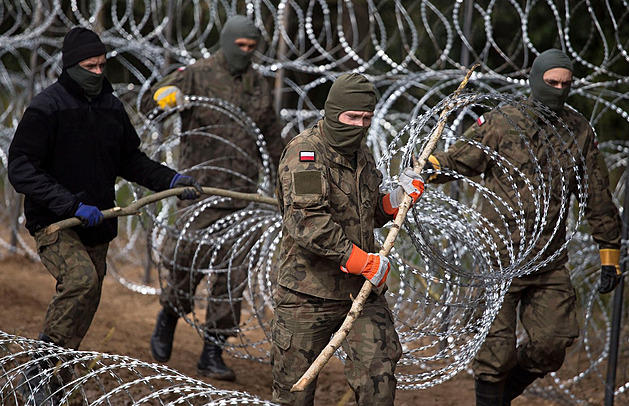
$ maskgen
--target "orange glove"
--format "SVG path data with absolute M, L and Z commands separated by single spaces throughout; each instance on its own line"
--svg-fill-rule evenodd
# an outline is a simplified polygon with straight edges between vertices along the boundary
M 358 275 L 362 275 L 371 282 L 374 286 L 379 287 L 385 282 L 390 269 L 389 259 L 384 255 L 373 253 L 367 253 L 354 244 L 349 258 L 345 265 L 340 267 L 343 272 Z
M 385 212 L 390 215 L 395 216 L 399 210 L 399 206 L 403 199 L 405 194 L 407 194 L 412 197 L 412 204 L 416 203 L 416 202 L 424 192 L 424 180 L 420 175 L 414 172 L 412 168 L 408 167 L 399 175 L 398 182 L 399 185 L 396 190 L 389 193 L 383 197 L 383 204 Z

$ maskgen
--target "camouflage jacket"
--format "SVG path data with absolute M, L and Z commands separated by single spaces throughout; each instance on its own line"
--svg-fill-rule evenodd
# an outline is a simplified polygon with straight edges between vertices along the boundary
M 460 140 L 447 151 L 434 154 L 442 166 L 466 176 L 483 175 L 484 185 L 514 211 L 507 210 L 502 204 L 491 205 L 484 201 L 481 211 L 482 215 L 499 228 L 504 229 L 502 217 L 506 220 L 516 255 L 521 238 L 514 218 L 524 215 L 527 240 L 536 233 L 540 234 L 531 253 L 527 258 L 531 258 L 548 244 L 545 252 L 550 254 L 559 250 L 566 238 L 566 222 L 570 199 L 569 195 L 578 195 L 578 181 L 584 179 L 583 167 L 587 171 L 588 184 L 585 216 L 591 228 L 591 234 L 601 248 L 620 248 L 621 221 L 618 210 L 612 200 L 609 188 L 608 172 L 602 155 L 598 149 L 594 133 L 588 121 L 580 114 L 569 108 L 561 109 L 559 116 L 572 132 L 560 125 L 555 133 L 535 115 L 527 115 L 514 107 L 508 106 L 484 115 L 465 132 L 464 136 L 483 145 L 488 151 Z M 541 270 L 556 269 L 567 262 L 567 253 L 565 249 L 561 254 Z M 541 196 L 550 195 L 547 213 L 540 202 L 549 200 L 543 197 L 536 202 L 532 191 Z M 488 155 L 491 150 L 509 161 L 500 165 L 498 160 Z M 506 245 L 497 240 L 503 259 L 507 256 Z M 540 222 L 536 215 L 547 218 L 541 230 L 534 228 Z M 451 179 L 447 175 L 441 175 L 434 180 L 440 183 Z M 537 158 L 541 172 L 537 171 L 533 156 Z M 558 228 L 553 237 L 553 230 L 558 224 Z M 566 213 L 561 214 L 562 205 Z M 562 193 L 568 197 L 562 200 Z M 562 172 L 564 179 L 562 192 Z
M 364 276 L 344 273 L 339 268 L 348 260 L 353 243 L 367 252 L 375 252 L 374 228 L 380 227 L 393 218 L 384 212 L 382 201 L 384 195 L 378 190 L 383 176 L 376 168 L 374 158 L 364 142 L 357 154 L 357 166 L 354 170 L 349 161 L 327 144 L 323 137 L 322 120 L 317 126 L 303 132 L 289 142 L 282 155 L 278 172 L 278 197 L 283 219 L 283 232 L 280 256 L 281 260 L 278 283 L 287 288 L 321 298 L 341 300 L 349 300 L 351 293 L 355 297 L 365 281 Z
M 247 132 L 229 113 L 209 108 L 195 107 L 181 111 L 183 132 L 192 131 L 182 137 L 178 159 L 178 170 L 191 168 L 196 165 L 203 164 L 201 168 L 186 172 L 197 179 L 202 185 L 223 188 L 236 191 L 253 193 L 257 191 L 257 182 L 262 162 L 256 140 L 254 135 Z M 274 168 L 277 168 L 280 156 L 285 145 L 281 137 L 281 126 L 273 108 L 272 92 L 268 81 L 250 66 L 244 73 L 235 75 L 230 72 L 223 53 L 219 50 L 212 56 L 175 71 L 154 85 L 143 97 L 142 106 L 143 111 L 151 111 L 156 105 L 152 98 L 156 90 L 163 86 L 171 85 L 176 86 L 186 95 L 221 99 L 240 108 L 254 121 L 263 134 Z M 195 134 L 192 130 L 198 130 L 205 134 Z M 247 203 L 240 202 L 238 207 L 243 207 Z M 221 207 L 235 207 L 233 203 Z

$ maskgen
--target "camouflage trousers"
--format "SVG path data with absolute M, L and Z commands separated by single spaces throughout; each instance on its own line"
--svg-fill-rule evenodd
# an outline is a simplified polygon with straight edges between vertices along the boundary
M 214 245 L 202 243 L 193 238 L 174 238 L 170 235 L 164 244 L 163 265 L 170 271 L 163 284 L 160 299 L 161 305 L 175 314 L 187 314 L 193 310 L 195 293 L 202 279 L 207 276 L 208 282 L 207 302 L 204 327 L 208 332 L 231 337 L 239 325 L 243 292 L 247 285 L 247 267 L 245 263 L 248 251 L 239 246 L 240 252 L 236 255 L 230 251 L 234 238 L 225 240 L 222 246 L 215 251 Z M 194 222 L 188 230 L 192 231 L 206 229 L 218 220 L 234 213 L 238 209 L 211 209 L 203 212 Z
M 42 231 L 35 234 L 37 250 L 42 262 L 49 272 L 56 280 L 56 291 L 48 307 L 44 322 L 42 334 L 50 338 L 55 344 L 68 348 L 77 349 L 88 330 L 98 307 L 100 300 L 103 280 L 106 272 L 106 258 L 109 243 L 91 247 L 84 246 L 77 234 L 70 229 L 64 229 L 47 235 Z
M 509 371 L 518 364 L 524 369 L 533 373 L 542 374 L 557 371 L 563 363 L 566 350 L 580 334 L 576 310 L 576 296 L 567 267 L 550 271 L 514 278 L 497 315 L 482 346 L 472 362 L 472 368 L 476 377 L 482 380 L 493 382 L 499 382 L 505 379 Z M 527 335 L 526 340 L 516 347 L 516 330 L 519 304 L 519 320 Z
M 273 402 L 285 405 L 312 405 L 314 401 L 316 379 L 302 392 L 290 392 L 291 387 L 305 372 L 341 325 L 351 306 L 351 301 L 327 300 L 300 293 L 278 286 L 273 298 L 275 310 L 271 328 L 272 340 L 271 360 L 273 377 Z M 383 295 L 372 293 L 369 297 L 362 312 L 342 345 L 347 355 L 344 370 L 348 382 L 354 393 L 358 405 L 393 405 L 395 396 L 396 386 L 395 370 L 402 353 L 400 341 L 394 327 L 392 314 Z

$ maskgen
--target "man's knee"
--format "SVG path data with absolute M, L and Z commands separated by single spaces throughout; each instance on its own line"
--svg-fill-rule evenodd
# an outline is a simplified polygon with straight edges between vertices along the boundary
M 559 370 L 565 359 L 566 350 L 573 342 L 575 338 L 569 337 L 546 337 L 542 340 L 531 340 L 524 346 L 518 350 L 518 364 L 528 371 L 544 374 Z
M 66 273 L 63 283 L 67 291 L 74 291 L 77 296 L 90 296 L 96 294 L 100 291 L 101 280 L 95 267 L 90 263 L 83 263 L 75 267 Z
M 355 386 L 357 382 L 350 382 L 350 385 L 354 391 L 358 404 L 363 405 L 393 405 L 395 397 L 397 381 L 393 367 L 393 371 L 382 372 L 378 374 L 370 376 L 365 375 L 359 385 Z
M 272 402 L 282 405 L 311 405 L 314 403 L 316 380 L 302 391 L 292 392 L 290 390 L 292 386 L 274 379 L 272 387 Z

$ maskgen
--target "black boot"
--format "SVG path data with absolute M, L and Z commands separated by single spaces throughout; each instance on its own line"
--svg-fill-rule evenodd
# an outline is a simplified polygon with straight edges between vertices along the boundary
M 197 366 L 197 371 L 200 375 L 215 379 L 229 381 L 235 380 L 235 374 L 233 370 L 226 365 L 222 359 L 222 350 L 220 346 L 209 340 L 206 340 L 199 360 Z
M 53 375 L 52 371 L 56 370 L 61 364 L 59 358 L 49 356 L 43 347 L 34 353 L 32 359 L 35 362 L 21 374 L 21 378 L 15 391 L 22 397 L 23 404 L 27 406 L 59 406 L 63 393 L 57 380 Z M 41 333 L 38 339 L 45 343 L 56 344 L 46 335 Z
M 505 385 L 502 406 L 511 406 L 511 401 L 523 393 L 526 388 L 538 378 L 543 377 L 543 374 L 529 372 L 518 365 L 516 365 L 508 374 Z
M 38 362 L 25 370 L 15 391 L 20 395 L 25 406 L 56 406 L 60 405 L 61 393 L 58 386 L 50 382 L 50 375 L 46 375 L 42 373 L 43 369 Z
M 167 362 L 170 358 L 172 351 L 172 347 L 175 329 L 179 317 L 168 310 L 163 308 L 158 314 L 155 329 L 151 337 L 150 346 L 152 355 L 154 359 L 160 362 Z
M 502 403 L 503 394 L 504 382 L 490 382 L 485 380 L 481 380 L 477 378 L 475 382 L 476 406 L 500 406 Z

